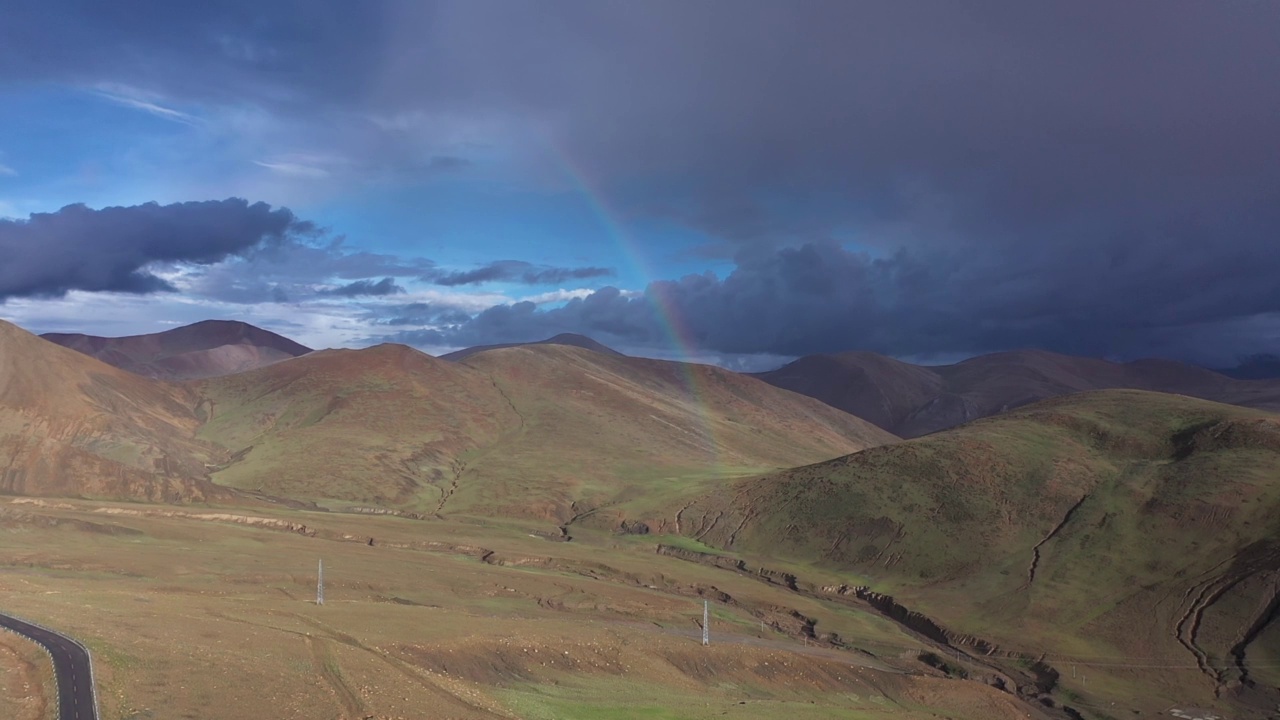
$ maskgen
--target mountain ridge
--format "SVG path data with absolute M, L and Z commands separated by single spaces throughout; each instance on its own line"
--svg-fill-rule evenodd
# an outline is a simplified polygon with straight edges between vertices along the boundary
M 1072 393 L 1106 389 L 1136 389 L 1178 394 L 1266 410 L 1280 410 L 1280 380 L 1238 380 L 1201 367 L 1162 359 L 1146 359 L 1120 363 L 1099 359 L 1063 355 L 1041 350 L 1018 350 L 979 356 L 950 365 L 932 366 L 914 365 L 873 353 L 855 352 L 805 356 L 778 369 L 753 375 L 771 384 L 805 394 L 866 419 L 902 437 L 918 437 L 1042 400 Z
M 241 321 L 207 320 L 155 333 L 120 337 L 105 337 L 74 333 L 47 333 L 39 336 L 46 340 L 77 351 L 138 375 L 171 380 L 197 379 L 241 372 L 309 353 L 311 349 L 283 336 Z
M 479 353 L 495 350 L 533 345 L 561 345 L 578 347 L 607 355 L 623 355 L 623 354 L 587 336 L 574 333 L 561 333 L 543 340 L 521 343 L 505 343 L 474 346 L 465 348 L 438 356 L 442 359 L 453 361 L 460 361 Z

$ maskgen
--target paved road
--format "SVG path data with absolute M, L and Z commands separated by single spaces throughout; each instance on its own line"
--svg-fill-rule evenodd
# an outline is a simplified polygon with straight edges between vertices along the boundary
M 46 648 L 52 656 L 58 685 L 59 720 L 98 720 L 94 696 L 92 672 L 88 652 L 74 640 L 54 632 L 0 613 L 0 625 L 28 638 Z

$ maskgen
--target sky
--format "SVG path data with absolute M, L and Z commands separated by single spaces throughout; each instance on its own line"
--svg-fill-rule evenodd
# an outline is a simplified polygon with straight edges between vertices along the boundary
M 1280 351 L 1280 3 L 1260 0 L 1086 0 L 1052 3 L 928 0 L 463 0 L 227 2 L 8 0 L 0 27 L 0 317 L 37 332 L 146 333 L 209 318 L 244 320 L 319 348 L 403 341 L 433 354 L 469 345 L 538 340 L 563 332 L 583 333 L 627 352 L 759 369 L 810 353 L 867 350 L 927 363 L 1026 347 L 1123 360 L 1155 356 L 1225 367 L 1246 356 Z

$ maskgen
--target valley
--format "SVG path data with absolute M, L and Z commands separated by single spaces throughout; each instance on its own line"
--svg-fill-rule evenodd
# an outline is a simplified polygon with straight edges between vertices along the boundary
M 1232 718 L 1263 718 L 1276 705 L 1280 504 L 1280 417 L 1262 410 L 1137 389 L 1065 394 L 908 441 L 814 399 L 721 368 L 629 357 L 564 341 L 490 348 L 445 361 L 399 345 L 314 352 L 242 372 L 181 381 L 143 378 L 0 323 L 0 448 L 5 449 L 0 531 L 9 552 L 0 571 L 1 608 L 75 636 L 95 652 L 105 718 L 241 717 L 265 697 L 282 717 L 416 718 L 413 707 L 437 707 L 441 717 L 590 718 L 645 717 L 1159 718 L 1175 708 L 1210 708 Z M 713 603 L 712 646 L 700 647 L 701 602 Z M 326 563 L 326 604 L 315 605 L 316 562 Z

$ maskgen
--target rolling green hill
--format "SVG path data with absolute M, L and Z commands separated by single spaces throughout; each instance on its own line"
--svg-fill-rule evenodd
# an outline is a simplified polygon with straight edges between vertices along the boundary
M 500 447 L 469 465 L 472 480 L 459 488 L 457 504 L 497 514 L 528 514 L 531 502 L 543 501 L 546 515 L 564 523 L 579 515 L 621 503 L 659 507 L 669 498 L 687 495 L 702 484 L 719 484 L 722 479 L 802 464 L 898 440 L 869 423 L 809 398 L 718 367 L 628 357 L 557 344 L 539 344 L 485 351 L 466 358 L 462 364 L 491 378 L 520 414 L 520 431 L 504 439 Z
M 1183 672 L 1096 670 L 1114 685 L 1096 684 L 1089 692 L 1145 692 L 1215 702 L 1215 696 L 1255 698 L 1260 690 L 1280 683 L 1280 416 L 1178 396 L 1128 390 L 1087 393 L 1050 400 L 930 436 L 740 482 L 711 493 L 683 509 L 686 531 L 708 545 L 768 557 L 801 573 L 834 570 L 929 617 L 956 634 L 979 637 L 1001 648 L 1083 664 L 1106 656 L 1124 664 L 1187 669 Z
M 324 350 L 248 372 L 205 380 L 191 386 L 201 397 L 199 409 L 206 420 L 198 436 L 231 452 L 231 460 L 214 471 L 213 479 L 221 485 L 303 500 L 330 501 L 430 510 L 462 470 L 462 456 L 489 446 L 518 425 L 518 417 L 486 376 L 399 345 L 383 345 L 363 350 Z
M 538 518 L 564 524 L 585 511 L 630 496 L 649 495 L 658 498 L 691 482 L 777 469 L 840 455 L 897 439 L 865 422 L 809 399 L 721 369 L 622 357 L 569 346 L 545 345 L 482 351 L 459 363 L 437 359 L 403 346 L 385 345 L 363 350 L 322 351 L 246 373 L 203 381 L 193 386 L 204 399 L 199 408 L 209 417 L 199 436 L 233 453 L 233 460 L 213 472 L 215 481 L 232 487 L 327 504 L 360 503 L 421 512 L 458 512 Z

